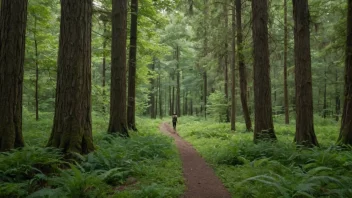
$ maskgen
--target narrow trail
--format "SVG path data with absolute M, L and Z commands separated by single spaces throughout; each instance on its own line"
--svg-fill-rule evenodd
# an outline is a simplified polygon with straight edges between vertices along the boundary
M 183 172 L 186 184 L 186 191 L 182 197 L 183 198 L 231 198 L 230 194 L 215 174 L 213 170 L 207 165 L 205 161 L 190 144 L 181 138 L 168 123 L 162 123 L 159 127 L 161 131 L 170 136 L 174 138 L 177 147 L 179 151 L 182 162 Z

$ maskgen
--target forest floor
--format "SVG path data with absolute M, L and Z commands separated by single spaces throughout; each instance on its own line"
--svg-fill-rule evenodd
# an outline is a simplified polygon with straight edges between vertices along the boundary
M 174 138 L 177 147 L 179 151 L 180 157 L 182 161 L 183 175 L 185 179 L 186 187 L 186 191 L 182 197 L 185 198 L 231 198 L 230 194 L 215 174 L 212 168 L 207 165 L 205 161 L 191 145 L 180 137 L 174 129 L 168 123 L 164 122 L 159 127 L 162 132 Z

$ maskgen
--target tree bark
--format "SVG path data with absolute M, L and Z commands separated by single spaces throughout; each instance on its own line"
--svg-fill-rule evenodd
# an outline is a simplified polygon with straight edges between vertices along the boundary
M 288 93 L 287 74 L 287 70 L 288 44 L 288 32 L 287 13 L 287 0 L 284 0 L 284 99 L 285 117 L 285 124 L 289 124 L 289 110 Z
M 253 25 L 252 29 L 253 33 L 254 50 L 254 87 L 255 121 L 254 138 L 254 142 L 257 142 L 259 140 L 276 140 L 276 136 L 274 130 L 272 115 L 271 91 L 270 72 L 269 54 L 268 37 L 268 29 L 267 25 L 268 21 L 268 0 L 252 0 L 252 13 Z
M 22 101 L 23 79 L 23 72 L 25 52 L 25 41 L 27 17 L 27 10 L 28 0 L 2 0 L 0 12 L 0 113 L 0 152 L 5 151 L 24 146 L 24 143 L 22 133 Z
M 232 53 L 231 72 L 232 85 L 231 88 L 231 121 L 230 119 L 231 125 L 231 130 L 235 131 L 236 129 L 236 100 L 235 96 L 236 96 L 235 90 L 236 82 L 236 76 L 235 72 L 236 62 L 236 37 L 235 39 L 236 31 L 236 14 L 235 9 L 233 9 L 232 16 Z M 234 5 L 236 5 L 236 0 L 234 0 Z
M 155 105 L 156 107 L 155 96 L 155 81 L 153 75 L 150 79 L 151 86 L 150 99 L 150 115 L 151 119 L 155 119 L 156 118 Z M 152 74 L 154 74 L 155 68 L 155 59 L 153 59 L 153 65 L 152 63 L 151 68 Z
M 352 145 L 352 0 L 348 0 L 348 4 L 347 27 L 347 32 L 346 47 L 345 70 L 345 82 L 344 103 L 343 112 L 341 121 L 341 125 L 340 134 L 338 140 L 339 144 L 347 144 Z
M 336 115 L 335 117 L 336 121 L 339 121 L 340 109 L 340 94 L 338 86 L 338 70 L 336 69 L 335 90 L 335 111 Z
M 162 93 L 161 80 L 160 71 L 161 73 L 160 67 L 160 63 L 159 61 L 158 67 L 159 71 L 158 78 L 158 87 L 159 103 L 159 116 L 161 120 L 163 117 L 162 100 L 163 102 L 162 97 Z
M 49 140 L 47 146 L 59 148 L 66 152 L 74 152 L 84 154 L 88 153 L 94 150 L 92 134 L 91 107 L 91 33 L 92 11 L 92 0 L 78 0 L 74 1 L 68 0 L 61 0 L 61 19 L 60 30 L 59 51 L 56 96 L 54 122 L 52 132 Z
M 104 41 L 103 42 L 103 52 L 102 69 L 102 83 L 103 93 L 102 93 L 104 100 L 105 98 L 105 94 L 106 96 L 105 92 L 106 80 L 106 45 L 107 41 L 106 34 L 107 33 L 106 24 L 108 22 L 104 21 L 103 20 L 104 25 L 103 36 Z M 105 106 L 104 103 L 102 109 L 103 113 L 105 113 Z
M 116 133 L 124 137 L 128 137 L 127 123 L 126 100 L 126 50 L 127 28 L 127 0 L 113 0 L 112 3 L 113 8 L 112 13 L 112 34 L 111 57 L 112 58 L 111 65 L 111 79 L 110 102 L 110 118 L 109 122 L 108 133 Z
M 135 108 L 136 86 L 136 65 L 137 43 L 137 28 L 138 6 L 138 0 L 131 0 L 131 19 L 130 40 L 130 47 L 129 58 L 129 62 L 128 93 L 128 105 L 127 120 L 129 129 L 131 129 L 135 131 L 137 131 L 135 120 Z
M 242 5 L 241 0 L 235 0 L 236 2 L 236 8 L 237 36 L 238 56 L 239 73 L 240 83 L 240 89 L 241 93 L 240 94 L 242 107 L 247 131 L 252 131 L 252 125 L 249 111 L 248 107 L 247 90 L 247 80 L 246 67 L 244 61 L 243 48 L 243 44 L 242 23 Z
M 224 89 L 226 100 L 226 105 L 228 105 L 229 96 L 228 89 L 229 80 L 228 79 L 228 52 L 229 54 L 228 45 L 228 9 L 227 0 L 225 0 L 225 3 L 223 4 L 224 24 L 224 28 L 225 36 L 224 34 L 225 39 L 224 46 Z M 226 113 L 226 122 L 230 122 L 230 110 L 231 109 L 227 108 Z
M 298 144 L 309 146 L 318 146 L 318 142 L 314 132 L 313 115 L 312 85 L 311 65 L 310 42 L 309 19 L 308 0 L 293 0 L 293 11 L 295 26 L 294 24 L 295 56 L 295 77 L 296 97 L 295 95 L 296 103 L 296 132 L 294 141 Z
M 36 116 L 36 121 L 40 120 L 39 119 L 39 104 L 38 91 L 39 87 L 38 83 L 39 79 L 39 60 L 38 49 L 37 32 L 37 17 L 34 17 L 35 20 L 34 25 L 34 33 L 33 31 L 34 38 L 35 56 L 35 67 L 36 71 L 35 86 L 35 98 Z

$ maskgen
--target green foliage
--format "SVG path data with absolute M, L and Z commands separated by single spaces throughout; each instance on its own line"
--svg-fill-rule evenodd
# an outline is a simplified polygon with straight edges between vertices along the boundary
M 25 139 L 32 144 L 21 149 L 0 153 L 0 197 L 125 197 L 147 197 L 151 195 L 158 197 L 179 197 L 182 193 L 184 188 L 182 175 L 181 164 L 177 151 L 170 138 L 160 134 L 157 127 L 161 120 L 153 121 L 137 118 L 137 123 L 140 124 L 138 133 L 132 133 L 130 139 L 126 139 L 115 136 L 108 135 L 105 128 L 108 119 L 93 111 L 93 134 L 96 147 L 96 151 L 85 156 L 75 155 L 76 161 L 68 161 L 59 150 L 51 148 L 41 148 L 47 141 L 52 123 L 52 113 L 45 116 L 38 122 L 34 121 L 31 113 L 25 110 L 24 115 L 29 118 L 24 120 L 24 133 Z
M 193 144 L 200 153 L 214 168 L 217 174 L 235 197 L 352 197 L 352 192 L 350 188 L 352 181 L 352 157 L 350 148 L 343 148 L 335 145 L 338 134 L 338 123 L 321 118 L 318 115 L 315 120 L 320 124 L 315 127 L 318 138 L 321 143 L 321 147 L 308 149 L 296 146 L 293 142 L 295 127 L 294 125 L 282 125 L 283 121 L 281 117 L 275 118 L 275 128 L 278 142 L 262 142 L 255 145 L 252 141 L 252 133 L 245 132 L 245 127 L 243 123 L 237 123 L 237 132 L 233 132 L 229 130 L 229 124 L 219 123 L 213 123 L 210 121 L 197 121 L 193 118 L 182 118 L 190 121 L 178 126 L 180 135 Z
M 216 121 L 222 122 L 226 120 L 226 113 L 229 107 L 229 106 L 226 99 L 225 94 L 219 91 L 217 91 L 211 94 L 210 95 L 208 99 L 208 104 L 207 106 L 208 110 L 208 114 L 212 116 Z

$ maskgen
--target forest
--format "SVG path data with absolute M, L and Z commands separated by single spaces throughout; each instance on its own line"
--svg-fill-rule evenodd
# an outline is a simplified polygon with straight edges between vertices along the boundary
M 234 197 L 252 198 L 303 197 L 352 197 L 352 0 L 116 0 L 0 0 L 0 198 L 73 197 L 163 198 L 170 197 L 201 198 Z

